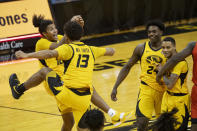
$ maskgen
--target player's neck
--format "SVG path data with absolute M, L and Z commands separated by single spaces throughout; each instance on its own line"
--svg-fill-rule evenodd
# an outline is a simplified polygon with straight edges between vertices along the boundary
M 151 48 L 156 49 L 162 48 L 161 47 L 161 41 L 157 41 L 159 42 L 150 42 L 150 44 Z

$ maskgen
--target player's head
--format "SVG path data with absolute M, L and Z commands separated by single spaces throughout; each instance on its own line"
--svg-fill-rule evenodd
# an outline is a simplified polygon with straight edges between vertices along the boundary
M 174 38 L 170 37 L 165 37 L 162 42 L 162 46 L 161 44 L 162 48 L 162 52 L 166 58 L 170 58 L 172 55 L 176 53 L 176 42 Z
M 179 124 L 180 124 L 177 120 L 177 118 L 173 115 L 178 112 L 178 109 L 177 108 L 173 108 L 170 112 L 165 112 L 161 114 L 153 124 L 151 127 L 153 131 L 175 131 L 175 127 Z
M 91 131 L 102 131 L 104 127 L 105 117 L 102 111 L 101 111 L 97 109 L 91 109 L 93 110 L 89 110 L 86 115 L 85 122 L 88 127 L 90 130 Z
M 38 27 L 39 29 L 40 34 L 42 34 L 42 36 L 51 41 L 55 41 L 54 42 L 58 40 L 57 35 L 58 32 L 55 26 L 55 25 L 52 20 L 44 19 L 44 16 L 40 15 L 39 16 L 35 15 L 34 15 L 32 20 L 33 22 L 34 27 Z
M 81 25 L 74 21 L 68 21 L 64 26 L 64 34 L 66 34 L 66 36 L 67 36 L 69 40 L 73 41 L 77 41 L 80 40 L 81 36 L 82 38 L 83 32 L 83 27 L 82 29 Z
M 152 43 L 153 43 L 157 42 L 161 40 L 161 35 L 162 37 L 164 30 L 165 32 L 165 26 L 161 21 L 157 20 L 151 20 L 153 21 L 149 21 L 146 26 L 146 30 L 148 35 L 148 37 Z

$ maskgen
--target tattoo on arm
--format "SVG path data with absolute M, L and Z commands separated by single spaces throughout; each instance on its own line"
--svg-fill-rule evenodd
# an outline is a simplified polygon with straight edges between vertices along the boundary
M 169 78 L 165 75 L 163 76 L 164 82 L 168 89 L 172 89 L 176 83 L 179 77 L 177 74 L 174 74 L 172 73 Z

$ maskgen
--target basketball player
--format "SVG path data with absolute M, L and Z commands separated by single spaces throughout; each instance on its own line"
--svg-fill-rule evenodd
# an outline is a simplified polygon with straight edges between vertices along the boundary
M 192 55 L 193 59 L 193 76 L 192 80 L 194 84 L 192 88 L 191 97 L 191 113 L 192 131 L 196 131 L 197 129 L 197 96 L 197 77 L 197 43 L 195 42 L 190 42 L 187 46 L 186 48 L 185 48 L 180 52 L 173 56 L 172 57 L 172 58 L 167 61 L 167 62 L 161 69 L 158 73 L 156 78 L 159 83 L 161 83 L 161 77 L 169 70 L 173 69 L 177 64 L 178 63 L 182 61 L 187 57 L 191 55 Z
M 179 109 L 180 110 L 176 113 L 174 115 L 179 123 L 175 128 L 178 131 L 187 131 L 188 122 L 189 118 L 190 106 L 190 97 L 188 92 L 187 83 L 188 65 L 186 61 L 184 60 L 180 62 L 171 70 L 171 71 L 163 76 L 163 80 L 167 88 L 163 96 L 161 108 L 161 111 L 164 112 L 170 111 L 174 108 L 175 108 Z M 173 37 L 167 37 L 163 39 L 162 44 L 162 51 L 164 55 L 167 59 L 169 59 L 176 54 L 177 54 L 176 47 L 176 43 Z M 158 65 L 158 71 L 160 70 L 162 66 Z
M 137 127 L 138 131 L 147 131 L 148 129 L 148 122 L 152 117 L 153 110 L 155 110 L 156 116 L 159 116 L 161 109 L 161 102 L 163 94 L 165 90 L 165 88 L 160 85 L 156 82 L 156 65 L 160 63 L 162 66 L 165 62 L 165 58 L 161 51 L 161 37 L 165 29 L 165 28 L 164 24 L 159 21 L 155 20 L 152 20 L 154 21 L 150 21 L 146 26 L 146 28 L 148 35 L 149 41 L 145 42 L 144 44 L 140 44 L 135 48 L 133 53 L 127 64 L 122 68 L 119 74 L 111 94 L 111 99 L 116 102 L 117 89 L 121 82 L 125 79 L 133 65 L 137 63 L 137 61 L 140 61 L 141 67 L 141 75 L 140 77 L 141 81 L 139 93 L 137 103 L 136 109 L 137 123 Z
M 91 95 L 93 91 L 92 82 L 92 75 L 94 64 L 94 59 L 100 56 L 105 55 L 113 55 L 114 51 L 112 48 L 101 48 L 84 45 L 85 44 L 79 41 L 82 35 L 83 30 L 81 26 L 77 23 L 70 20 L 66 25 L 65 23 L 64 31 L 70 44 L 65 44 L 59 47 L 54 50 L 46 50 L 33 53 L 25 53 L 21 51 L 16 52 L 16 56 L 19 58 L 33 58 L 44 59 L 51 58 L 55 57 L 61 60 L 64 60 L 64 73 L 62 77 L 62 81 L 60 80 L 60 76 L 50 69 L 46 69 L 42 72 L 44 77 L 47 74 L 46 80 L 57 101 L 59 109 L 62 113 L 67 115 L 64 119 L 64 123 L 68 124 L 65 130 L 72 130 L 73 120 L 72 112 L 76 123 L 78 123 L 82 115 L 87 109 L 90 103 Z M 123 121 L 128 114 L 123 114 L 122 119 L 118 118 L 119 122 Z M 13 87 L 17 85 L 16 84 L 11 86 Z
M 33 23 L 35 27 L 39 27 L 39 32 L 41 33 L 43 37 L 36 43 L 36 51 L 39 51 L 47 49 L 53 49 L 59 46 L 64 42 L 65 44 L 65 35 L 62 42 L 62 37 L 61 35 L 57 35 L 57 30 L 55 26 L 51 20 L 46 20 L 42 15 L 38 16 L 34 15 L 33 19 Z M 36 73 L 25 82 L 17 86 L 16 87 L 17 94 L 14 89 L 13 91 L 12 89 L 12 94 L 15 99 L 19 99 L 19 98 L 23 93 L 29 89 L 38 85 L 42 82 L 44 81 L 46 91 L 51 95 L 53 95 L 53 94 L 49 89 L 46 82 L 44 80 L 45 77 L 42 77 L 43 72 L 45 69 L 43 68 Z M 110 116 L 113 124 L 117 124 L 119 122 L 114 122 L 119 119 L 121 115 L 125 114 L 124 113 L 120 113 L 109 107 L 105 102 L 98 94 L 94 88 L 93 93 L 91 100 L 93 104 L 100 108 Z M 48 59 L 39 60 L 40 62 L 41 68 L 44 67 L 48 67 L 54 70 L 60 76 L 62 76 L 64 71 L 64 63 L 60 60 L 55 59 L 57 58 L 52 58 Z M 84 26 L 84 22 L 81 16 L 77 15 L 79 16 L 72 16 L 74 17 L 70 20 L 75 21 L 79 23 L 82 27 Z M 12 74 L 10 78 L 12 78 L 10 81 L 13 79 L 17 80 L 17 76 L 16 74 Z M 59 41 L 61 42 L 57 43 L 55 43 Z

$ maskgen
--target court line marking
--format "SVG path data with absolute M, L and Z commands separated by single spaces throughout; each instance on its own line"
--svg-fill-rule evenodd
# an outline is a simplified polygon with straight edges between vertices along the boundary
M 12 107 L 4 106 L 0 105 L 0 108 L 3 108 L 10 109 L 23 111 L 36 113 L 43 114 L 51 115 L 56 116 L 60 116 L 62 115 L 51 113 L 43 112 L 31 110 L 20 108 Z
M 0 62 L 0 66 L 4 66 L 7 65 L 21 63 L 34 61 L 39 59 L 34 58 L 30 58 L 28 59 L 27 59 L 13 60 L 4 62 Z

